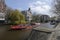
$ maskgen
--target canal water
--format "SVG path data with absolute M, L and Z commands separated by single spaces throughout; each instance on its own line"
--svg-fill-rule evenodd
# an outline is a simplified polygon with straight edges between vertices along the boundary
M 6 26 L 0 26 L 0 40 L 25 40 L 29 35 L 31 31 L 32 30 L 16 30 L 8 31 L 8 27 Z

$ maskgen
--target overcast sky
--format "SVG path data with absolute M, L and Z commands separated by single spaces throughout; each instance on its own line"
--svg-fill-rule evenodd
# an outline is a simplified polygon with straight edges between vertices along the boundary
M 38 14 L 42 13 L 40 14 L 46 14 L 50 16 L 53 16 L 51 12 L 48 11 L 51 9 L 51 8 L 53 4 L 53 1 L 51 0 L 6 0 L 6 4 L 10 7 L 14 9 L 22 10 L 26 10 L 30 7 L 32 11 L 38 13 L 36 14 L 40 13 Z

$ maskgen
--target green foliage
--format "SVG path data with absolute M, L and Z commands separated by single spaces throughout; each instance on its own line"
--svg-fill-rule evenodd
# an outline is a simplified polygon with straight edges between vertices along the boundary
M 24 15 L 20 12 L 17 10 L 13 10 L 15 11 L 11 11 L 8 17 L 8 19 L 10 22 L 10 24 L 19 24 L 27 22 L 25 20 L 25 19 Z M 23 20 L 23 21 L 22 22 L 22 20 Z
M 33 15 L 32 18 L 32 22 L 40 22 L 40 15 Z

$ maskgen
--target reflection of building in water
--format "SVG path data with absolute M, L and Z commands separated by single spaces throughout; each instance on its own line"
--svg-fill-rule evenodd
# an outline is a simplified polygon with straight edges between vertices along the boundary
M 5 20 L 6 8 L 5 0 L 0 0 L 0 21 L 4 21 Z

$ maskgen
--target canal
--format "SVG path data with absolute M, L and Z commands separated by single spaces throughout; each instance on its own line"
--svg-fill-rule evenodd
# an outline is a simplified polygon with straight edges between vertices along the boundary
M 9 29 L 8 30 L 9 27 L 5 25 L 6 26 L 0 26 L 0 40 L 25 40 L 29 35 L 31 31 L 32 30 L 16 30 L 8 31 Z

